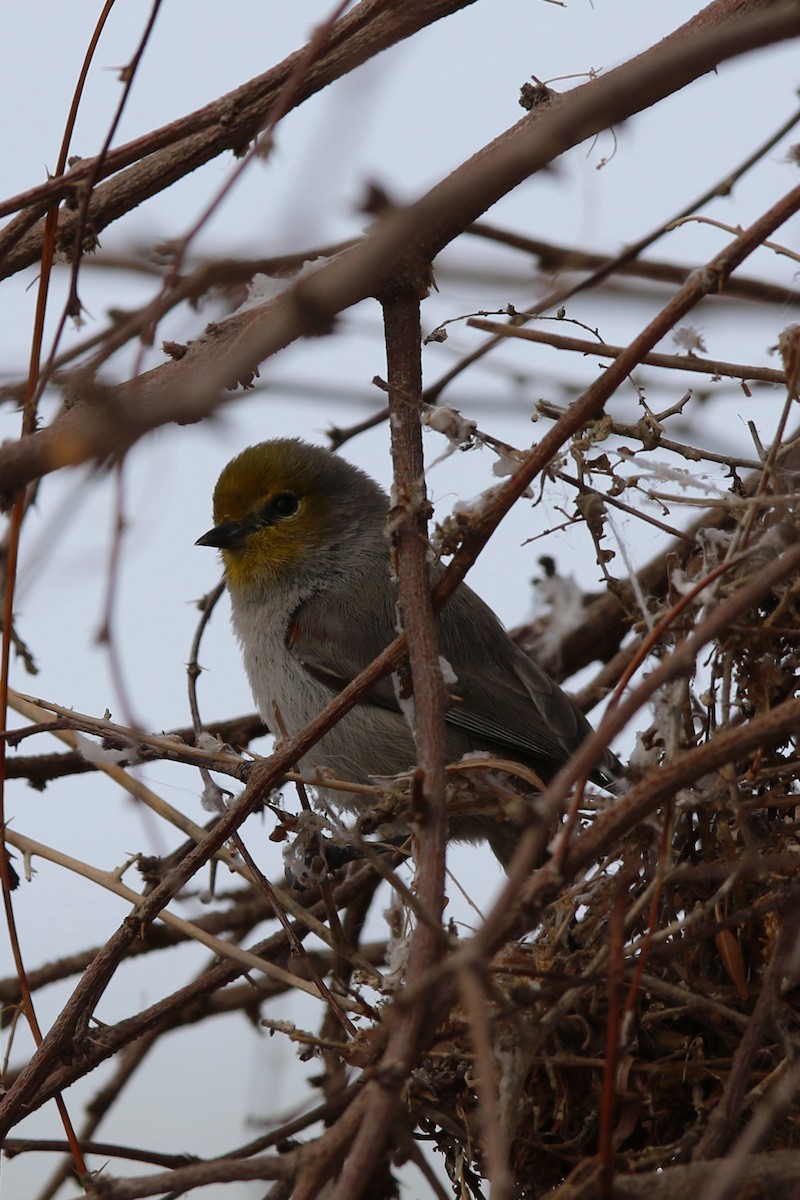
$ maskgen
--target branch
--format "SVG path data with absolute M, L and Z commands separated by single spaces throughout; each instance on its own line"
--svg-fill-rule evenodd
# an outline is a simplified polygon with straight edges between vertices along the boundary
M 784 372 L 776 369 L 700 358 L 692 354 L 667 354 L 650 352 L 640 359 L 641 364 L 714 376 L 729 377 L 747 381 L 755 381 L 785 385 L 786 377 Z M 603 358 L 617 358 L 623 351 L 624 347 L 607 344 L 601 341 L 596 342 L 514 325 L 502 325 L 497 322 L 472 316 L 466 323 L 469 327 L 492 333 L 502 338 L 514 338 L 549 345 L 555 348 Z
M 74 394 L 84 396 L 48 428 L 0 449 L 0 476 L 8 493 L 58 467 L 122 454 L 146 433 L 168 422 L 188 423 L 205 417 L 220 403 L 220 391 L 251 379 L 259 364 L 301 336 L 327 333 L 336 314 L 371 295 L 386 293 L 397 279 L 417 278 L 436 254 L 504 195 L 569 148 L 667 97 L 725 60 L 800 33 L 800 13 L 794 4 L 777 3 L 765 12 L 762 0 L 718 1 L 657 46 L 606 75 L 534 110 L 409 208 L 390 213 L 361 244 L 345 252 L 268 305 L 230 317 L 193 345 L 179 363 L 170 362 L 112 390 L 81 383 Z
M 270 112 L 306 51 L 305 46 L 271 69 L 201 109 L 110 152 L 103 161 L 101 177 L 130 168 L 94 191 L 87 215 L 90 226 L 99 235 L 109 224 L 227 150 L 239 155 L 266 124 Z M 433 0 L 386 6 L 385 0 L 364 0 L 336 24 L 326 47 L 313 64 L 292 96 L 292 108 L 381 52 L 448 15 L 470 5 L 475 0 Z M 0 277 L 12 274 L 39 260 L 41 253 L 41 226 L 30 229 L 31 223 L 55 201 L 75 197 L 98 167 L 97 157 L 83 160 L 66 174 L 0 204 L 0 217 L 21 209 L 26 210 L 0 234 Z M 59 217 L 58 247 L 71 247 L 79 216 L 65 206 Z

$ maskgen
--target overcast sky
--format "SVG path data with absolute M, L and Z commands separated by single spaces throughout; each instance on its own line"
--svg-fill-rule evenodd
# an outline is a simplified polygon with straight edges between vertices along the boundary
M 609 69 L 663 36 L 702 6 L 692 1 L 572 0 L 567 6 L 529 0 L 476 3 L 331 87 L 285 119 L 270 160 L 254 162 L 197 241 L 195 253 L 251 257 L 292 251 L 355 235 L 365 226 L 358 208 L 369 183 L 378 182 L 397 200 L 412 200 L 519 118 L 518 87 L 533 76 L 566 90 L 574 77 Z M 382 403 L 370 380 L 385 371 L 377 306 L 366 302 L 341 318 L 345 337 L 299 343 L 266 365 L 258 392 L 236 398 L 213 423 L 163 431 L 132 451 L 124 475 L 125 538 L 114 629 L 132 715 L 155 730 L 188 724 L 185 666 L 197 616 L 193 603 L 219 576 L 214 554 L 193 545 L 210 524 L 210 492 L 224 462 L 248 443 L 288 433 L 323 442 L 326 427 L 357 421 Z M 726 65 L 661 106 L 573 153 L 499 204 L 489 219 L 531 236 L 611 253 L 667 218 L 741 160 L 797 106 L 797 46 L 790 44 Z M 15 665 L 14 686 L 87 712 L 127 719 L 96 633 L 104 610 L 115 496 L 110 478 L 81 470 L 49 476 L 24 533 L 16 608 L 18 624 L 41 669 L 35 680 Z M 233 1019 L 172 1037 L 136 1081 L 126 1104 L 101 1127 L 103 1138 L 210 1154 L 253 1135 L 245 1121 L 285 1110 L 297 1097 L 294 1051 L 278 1038 L 265 1040 Z M 243 0 L 166 0 L 116 138 L 118 144 L 181 116 L 267 69 L 301 44 L 328 6 Z M 5 197 L 40 182 L 55 164 L 64 116 L 99 5 L 40 2 L 8 7 L 2 19 L 0 88 L 6 93 L 0 192 Z M 16 829 L 109 870 L 133 852 L 166 850 L 161 831 L 100 779 L 83 778 L 36 793 L 19 785 L 5 802 Z M 599 586 L 599 573 L 583 533 L 520 545 L 560 520 L 551 502 L 514 513 L 471 579 L 509 625 L 530 616 L 539 554 L 550 554 L 589 591 Z M 596 363 L 558 361 L 555 352 L 516 345 L 467 376 L 447 399 L 501 438 L 523 447 L 537 436 L 529 415 L 538 396 L 536 373 L 580 387 L 595 377 Z M 106 939 L 126 913 L 120 900 L 98 904 L 94 887 L 40 862 L 35 884 L 22 886 L 16 905 L 28 965 Z M 425 331 L 447 318 L 531 299 L 536 292 L 523 256 L 464 241 L 439 264 L 440 291 L 423 306 Z M 185 233 L 228 177 L 235 163 L 229 157 L 210 164 L 101 234 L 102 255 L 147 256 L 155 245 Z M 91 72 L 71 151 L 87 157 L 98 151 L 120 92 L 118 69 L 131 58 L 150 6 L 131 0 L 114 8 Z M 249 711 L 252 703 L 222 605 L 204 643 L 200 700 L 209 719 Z M 150 1001 L 202 965 L 206 956 L 189 946 L 164 965 L 136 964 L 111 985 L 97 1016 L 110 1022 Z M 65 346 L 102 328 L 109 309 L 135 307 L 159 286 L 148 274 L 86 268 L 81 279 L 86 324 L 66 334 Z M 709 213 L 725 223 L 746 225 L 798 181 L 785 155 L 794 134 Z M 788 311 L 737 327 L 710 310 L 699 319 L 710 356 L 768 363 L 775 332 L 798 316 Z M 34 270 L 3 283 L 0 371 L 18 379 L 26 366 L 35 294 Z M 452 457 L 431 471 L 428 484 L 441 513 L 493 481 L 490 454 Z M 601 312 L 589 297 L 570 305 L 570 315 L 587 322 L 611 342 L 627 341 L 650 316 L 622 298 Z M 756 418 L 767 441 L 778 398 L 761 397 L 757 411 L 742 397 L 706 430 L 724 448 L 747 445 L 746 421 Z M 701 263 L 722 248 L 728 235 L 708 227 L 686 226 L 658 245 L 654 256 Z M 144 778 L 197 821 L 205 820 L 194 773 L 161 765 L 142 771 Z M 461 324 L 425 352 L 426 381 L 432 382 L 481 337 Z M 344 453 L 388 485 L 390 469 L 384 428 L 348 443 Z M 3 1165 L 5 1196 L 27 1197 L 47 1174 L 47 1163 L 24 1157 Z M 456 858 L 483 900 L 500 879 L 484 850 Z M 216 311 L 183 309 L 166 321 L 160 334 L 183 340 L 199 335 Z M 762 251 L 747 270 L 795 287 L 792 267 Z M 39 1018 L 47 1028 L 68 992 L 59 986 L 39 993 Z M 19 1133 L 60 1136 L 53 1110 L 35 1115 Z M 108 366 L 109 379 L 127 379 L 137 363 L 137 350 L 126 350 Z M 68 1097 L 74 1119 L 102 1080 L 99 1072 Z M 261 1195 L 263 1187 L 207 1189 L 209 1200 Z M 7 406 L 0 414 L 0 437 L 17 437 L 19 416 Z M 268 872 L 281 871 L 274 846 L 258 846 Z M 51 330 L 65 289 L 63 270 L 54 283 Z M 635 412 L 634 389 L 617 399 L 622 414 Z M 798 221 L 781 230 L 780 239 L 797 247 Z M 635 543 L 630 552 L 640 560 L 655 548 Z M 431 460 L 446 447 L 428 434 Z M 158 345 L 141 365 L 164 361 Z M 261 826 L 252 821 L 250 843 L 259 843 Z

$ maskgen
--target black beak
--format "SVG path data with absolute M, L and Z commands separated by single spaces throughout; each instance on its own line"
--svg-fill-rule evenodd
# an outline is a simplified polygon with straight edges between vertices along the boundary
M 239 522 L 228 519 L 211 529 L 196 541 L 195 545 L 232 550 L 241 548 L 246 540 L 247 532 Z

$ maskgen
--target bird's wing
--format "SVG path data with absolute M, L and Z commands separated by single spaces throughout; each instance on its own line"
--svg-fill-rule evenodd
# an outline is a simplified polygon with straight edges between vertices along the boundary
M 440 648 L 458 678 L 451 690 L 457 698 L 447 714 L 447 720 L 475 737 L 476 743 L 485 742 L 506 750 L 511 758 L 544 759 L 552 763 L 563 763 L 592 730 L 585 718 L 565 692 L 541 670 L 514 644 L 493 613 L 475 594 L 461 587 L 443 613 L 439 628 Z
M 342 691 L 396 636 L 391 615 L 386 611 L 379 594 L 369 598 L 375 603 L 366 609 L 374 614 L 372 622 L 365 622 L 361 612 L 356 612 L 351 604 L 332 592 L 315 593 L 303 602 L 292 617 L 287 634 L 287 644 L 292 652 L 314 678 L 335 693 Z M 380 681 L 371 689 L 362 702 L 400 711 L 392 682 L 389 676 Z
M 450 688 L 453 699 L 445 721 L 474 750 L 491 750 L 506 757 L 538 765 L 558 766 L 568 759 L 591 731 L 591 726 L 569 696 L 515 645 L 492 611 L 463 584 L 438 617 L 439 650 L 457 678 Z M 288 641 L 292 650 L 312 676 L 337 694 L 396 637 L 393 595 L 385 589 L 376 589 L 363 610 L 356 613 L 351 604 L 327 591 L 303 601 L 290 624 Z M 400 711 L 391 677 L 378 682 L 363 701 L 394 711 Z M 620 766 L 610 752 L 599 765 L 600 776 L 613 777 Z M 363 611 L 372 613 L 372 621 L 364 622 Z

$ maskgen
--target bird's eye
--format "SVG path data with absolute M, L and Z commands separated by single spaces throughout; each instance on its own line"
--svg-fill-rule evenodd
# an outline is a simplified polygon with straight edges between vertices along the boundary
M 299 503 L 297 496 L 288 490 L 277 494 L 274 498 L 272 505 L 274 512 L 281 517 L 287 517 L 292 515 L 298 511 Z

